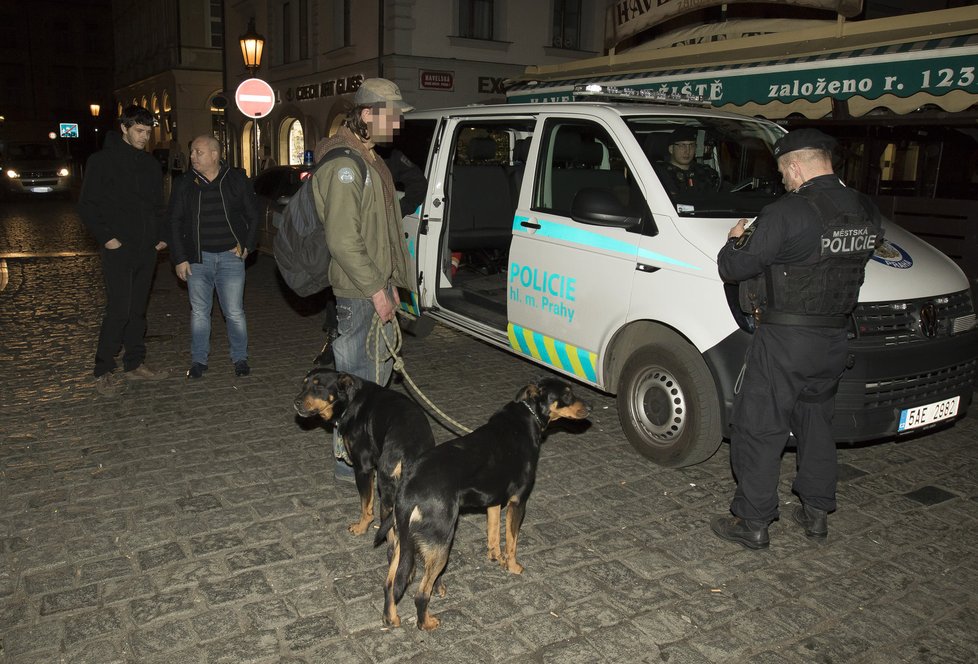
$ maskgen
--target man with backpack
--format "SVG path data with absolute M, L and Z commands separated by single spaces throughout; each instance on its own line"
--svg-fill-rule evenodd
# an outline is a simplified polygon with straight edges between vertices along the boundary
M 389 380 L 394 362 L 382 342 L 378 358 L 372 356 L 374 348 L 368 348 L 368 337 L 376 315 L 387 339 L 393 339 L 396 311 L 400 304 L 397 287 L 408 287 L 407 249 L 401 227 L 401 216 L 393 179 L 384 161 L 373 149 L 376 143 L 390 143 L 400 127 L 403 113 L 413 108 L 404 102 L 397 85 L 387 79 L 374 78 L 365 80 L 354 96 L 353 107 L 343 124 L 327 142 L 324 160 L 313 176 L 313 192 L 318 215 L 324 226 L 326 242 L 330 255 L 329 280 L 337 300 L 338 336 L 333 345 L 336 369 L 385 386 Z M 336 471 L 337 477 L 352 477 L 352 469 L 338 460 Z

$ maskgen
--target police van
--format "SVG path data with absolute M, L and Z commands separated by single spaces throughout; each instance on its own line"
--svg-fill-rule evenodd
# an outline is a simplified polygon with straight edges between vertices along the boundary
M 641 91 L 646 103 L 619 103 L 629 91 L 592 89 L 580 91 L 602 101 L 464 107 L 409 113 L 395 144 L 425 170 L 430 185 L 419 211 L 404 220 L 415 282 L 402 306 L 414 316 L 428 316 L 616 396 L 623 431 L 636 450 L 659 465 L 681 467 L 704 461 L 715 452 L 728 431 L 729 415 L 754 323 L 737 305 L 736 287 L 720 280 L 715 259 L 730 227 L 741 217 L 751 218 L 785 192 L 771 150 L 783 130 L 769 121 L 712 110 L 693 101 L 679 102 Z M 975 387 L 978 344 L 974 302 L 967 278 L 949 258 L 893 223 L 885 224 L 885 237 L 868 265 L 859 304 L 850 319 L 851 361 L 838 390 L 834 432 L 838 442 L 851 442 L 890 437 L 948 423 L 966 413 Z M 678 128 L 695 146 L 695 161 L 716 173 L 707 187 L 675 187 L 666 175 L 672 135 Z

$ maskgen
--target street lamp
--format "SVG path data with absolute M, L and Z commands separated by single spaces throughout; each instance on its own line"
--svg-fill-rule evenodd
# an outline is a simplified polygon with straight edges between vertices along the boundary
M 94 132 L 93 138 L 94 144 L 94 150 L 98 150 L 98 141 L 97 137 L 98 129 L 97 123 L 100 112 L 100 104 L 94 103 L 90 105 L 90 111 L 93 118 Z
M 249 70 L 251 77 L 254 78 L 257 70 L 260 67 L 265 38 L 256 32 L 254 16 L 249 21 L 247 32 L 239 38 L 242 55 L 245 67 Z M 253 158 L 252 175 L 257 177 L 258 165 L 258 118 L 254 118 L 252 130 Z
M 256 32 L 254 16 L 249 20 L 248 31 L 243 35 L 239 39 L 242 55 L 245 67 L 250 71 L 252 77 L 254 77 L 256 70 L 260 67 L 264 43 L 264 37 Z

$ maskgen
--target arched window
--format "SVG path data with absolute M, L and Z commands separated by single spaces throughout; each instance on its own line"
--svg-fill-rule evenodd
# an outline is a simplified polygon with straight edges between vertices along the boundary
M 303 162 L 303 154 L 305 150 L 304 132 L 300 120 L 292 120 L 288 127 L 286 146 L 287 152 L 287 163 L 291 165 L 301 165 Z

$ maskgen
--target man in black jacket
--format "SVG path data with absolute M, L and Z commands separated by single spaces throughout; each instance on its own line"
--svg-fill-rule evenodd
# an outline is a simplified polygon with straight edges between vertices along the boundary
M 253 186 L 243 172 L 229 167 L 220 161 L 220 144 L 213 136 L 203 135 L 192 141 L 191 153 L 192 169 L 176 181 L 170 204 L 171 256 L 178 277 L 187 282 L 192 309 L 191 326 L 191 365 L 187 373 L 188 378 L 201 378 L 208 367 L 212 307 L 215 289 L 226 321 L 230 355 L 237 377 L 250 374 L 247 349 L 248 336 L 243 304 L 245 277 L 245 258 L 255 250 L 258 216 Z
M 728 233 L 728 241 L 718 254 L 719 275 L 726 281 L 739 283 L 741 309 L 754 315 L 757 325 L 747 357 L 740 390 L 734 398 L 730 449 L 731 465 L 738 485 L 728 514 L 713 517 L 710 527 L 717 536 L 755 550 L 769 547 L 768 525 L 779 517 L 778 487 L 782 453 L 791 433 L 797 441 L 797 472 L 792 488 L 802 501 L 791 514 L 809 538 L 824 539 L 827 535 L 827 514 L 836 508 L 837 460 L 832 428 L 835 393 L 848 358 L 848 324 L 864 278 L 865 266 L 883 234 L 879 210 L 867 197 L 845 186 L 832 170 L 833 139 L 815 129 L 799 129 L 782 136 L 773 149 L 788 194 L 762 209 L 753 224 L 742 218 Z
M 165 241 L 163 187 L 158 163 L 146 150 L 154 122 L 152 114 L 143 107 L 133 105 L 126 108 L 118 120 L 121 135 L 111 131 L 107 136 L 104 148 L 88 160 L 79 201 L 79 213 L 83 222 L 97 240 L 103 268 L 106 302 L 95 358 L 96 387 L 100 394 L 115 395 L 123 386 L 114 372 L 116 367 L 115 356 L 124 346 L 123 364 L 125 377 L 129 379 L 153 380 L 166 377 L 165 372 L 154 372 L 145 366 L 146 309 L 158 252 L 168 246 Z

